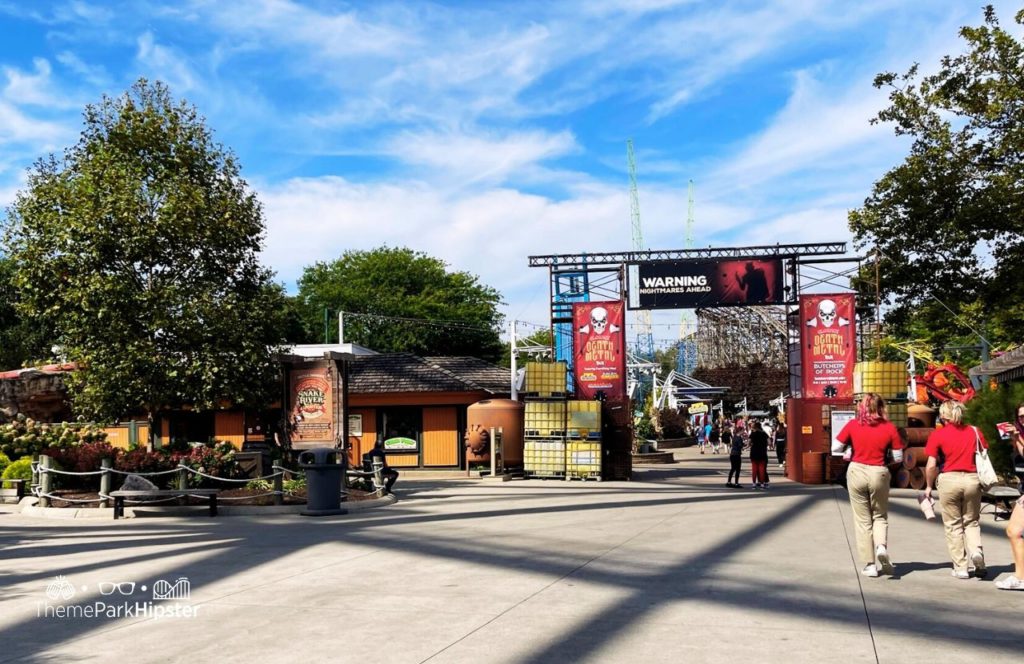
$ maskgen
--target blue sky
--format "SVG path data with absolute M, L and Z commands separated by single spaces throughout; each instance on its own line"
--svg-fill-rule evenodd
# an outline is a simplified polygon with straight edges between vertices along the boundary
M 264 203 L 269 231 L 264 260 L 291 290 L 304 265 L 379 245 L 407 246 L 444 259 L 452 268 L 471 272 L 503 293 L 511 317 L 538 322 L 546 320 L 547 273 L 527 267 L 527 255 L 629 249 L 631 240 L 625 142 L 635 141 L 644 236 L 649 248 L 683 247 L 688 179 L 696 183 L 696 246 L 847 240 L 846 211 L 863 201 L 873 181 L 904 156 L 908 144 L 868 120 L 885 105 L 886 95 L 870 86 L 875 73 L 922 63 L 923 71 L 935 70 L 941 55 L 960 52 L 959 26 L 981 23 L 981 3 L 961 0 L 796 0 L 713 2 L 658 0 L 605 0 L 541 2 L 299 2 L 258 0 L 103 3 L 0 1 L 0 205 L 9 204 L 35 158 L 75 143 L 83 105 L 122 92 L 139 76 L 161 80 L 198 107 L 219 140 L 238 154 L 244 175 Z M 1011 3 L 996 3 L 1003 25 L 1016 31 Z M 655 337 L 672 336 L 667 322 Z

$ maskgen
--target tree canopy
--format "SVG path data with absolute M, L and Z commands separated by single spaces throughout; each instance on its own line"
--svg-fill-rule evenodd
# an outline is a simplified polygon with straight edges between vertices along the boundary
M 906 160 L 879 178 L 862 208 L 851 211 L 848 219 L 858 247 L 878 251 L 881 294 L 891 306 L 885 319 L 895 334 L 926 339 L 937 345 L 954 341 L 979 342 L 971 327 L 997 343 L 1024 341 L 1024 282 L 1017 273 L 1024 262 L 1024 43 L 1001 27 L 992 6 L 986 8 L 982 26 L 961 28 L 960 33 L 967 47 L 962 55 L 942 58 L 938 72 L 922 77 L 916 64 L 904 74 L 884 73 L 876 76 L 875 87 L 890 89 L 889 104 L 872 122 L 893 123 L 896 134 L 912 140 Z M 861 290 L 874 301 L 874 264 L 870 265 L 860 281 Z M 1024 10 L 1016 15 L 1016 22 L 1024 25 Z
M 299 282 L 299 296 L 307 328 L 317 340 L 337 341 L 336 317 L 339 310 L 344 312 L 345 341 L 358 343 L 381 352 L 410 352 L 422 355 L 470 355 L 497 362 L 503 352 L 499 334 L 502 317 L 497 308 L 502 299 L 496 290 L 480 283 L 477 277 L 465 272 L 449 272 L 443 261 L 406 248 L 383 247 L 365 251 L 348 251 L 334 261 L 317 263 L 306 268 Z M 325 329 L 324 311 L 328 311 L 327 340 L 315 332 Z
M 76 412 L 86 417 L 109 421 L 140 410 L 148 412 L 187 404 L 202 410 L 226 402 L 257 408 L 272 397 L 276 366 L 273 356 L 281 340 L 283 291 L 256 258 L 265 233 L 261 206 L 244 181 L 234 155 L 216 142 L 193 106 L 173 99 L 165 85 L 139 80 L 126 94 L 85 107 L 81 139 L 61 155 L 44 157 L 30 169 L 27 185 L 8 210 L 4 243 L 13 265 L 21 315 L 51 322 L 66 357 L 81 367 L 69 380 Z

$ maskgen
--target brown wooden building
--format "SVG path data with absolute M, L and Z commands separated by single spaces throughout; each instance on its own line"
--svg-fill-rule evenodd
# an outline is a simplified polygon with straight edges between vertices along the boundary
M 396 467 L 437 468 L 461 467 L 465 462 L 463 436 L 466 426 L 466 407 L 480 400 L 508 396 L 510 392 L 510 371 L 473 357 L 420 357 L 405 353 L 360 356 L 349 363 L 349 410 L 351 458 L 354 462 L 371 449 L 378 438 L 384 441 L 389 464 Z

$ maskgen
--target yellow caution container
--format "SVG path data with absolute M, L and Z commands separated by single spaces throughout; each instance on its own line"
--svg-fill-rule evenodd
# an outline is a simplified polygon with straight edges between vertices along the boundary
M 567 394 L 567 372 L 566 363 L 562 362 L 547 363 L 537 362 L 527 362 L 525 366 L 526 374 L 524 392 L 528 395 L 547 397 Z
M 854 392 L 858 394 L 867 393 L 876 393 L 887 399 L 907 399 L 909 375 L 903 362 L 890 362 L 870 361 L 857 363 L 854 368 Z

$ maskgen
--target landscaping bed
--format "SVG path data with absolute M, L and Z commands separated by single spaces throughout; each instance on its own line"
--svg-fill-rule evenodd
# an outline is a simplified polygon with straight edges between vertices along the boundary
M 274 505 L 274 495 L 259 495 L 267 492 L 262 490 L 246 488 L 224 489 L 218 494 L 218 498 L 224 506 L 244 505 L 249 506 L 269 506 Z M 53 491 L 54 495 L 61 498 L 51 498 L 50 507 L 59 508 L 66 508 L 85 509 L 100 507 L 98 502 L 83 503 L 70 501 L 96 500 L 100 496 L 95 492 L 87 492 L 71 490 Z M 284 495 L 283 505 L 302 505 L 306 503 L 306 491 L 303 489 Z M 376 498 L 377 494 L 355 489 L 348 489 L 347 496 L 347 501 L 358 501 Z M 207 505 L 208 501 L 204 498 L 186 498 L 188 505 Z M 153 501 L 153 505 L 175 505 L 178 499 L 157 503 Z

